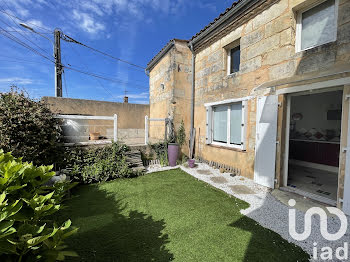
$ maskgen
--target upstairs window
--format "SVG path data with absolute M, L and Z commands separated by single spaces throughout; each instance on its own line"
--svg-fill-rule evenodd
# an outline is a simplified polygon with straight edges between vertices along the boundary
M 297 52 L 305 50 L 328 43 L 336 40 L 337 32 L 337 0 L 327 0 L 302 10 L 298 11 L 297 22 L 297 29 L 296 50 Z
M 240 67 L 240 47 L 239 45 L 232 48 L 227 49 L 227 53 L 228 61 L 227 59 L 228 71 L 228 75 L 232 74 L 239 71 Z

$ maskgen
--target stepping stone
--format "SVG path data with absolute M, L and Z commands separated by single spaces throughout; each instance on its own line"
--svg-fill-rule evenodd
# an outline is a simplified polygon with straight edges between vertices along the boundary
M 212 177 L 210 178 L 212 182 L 219 184 L 223 184 L 229 182 L 223 177 Z
M 255 192 L 248 187 L 244 185 L 232 185 L 234 186 L 229 186 L 229 187 L 233 193 L 240 194 L 255 194 Z
M 212 172 L 209 170 L 197 170 L 197 173 L 203 175 L 212 175 Z
M 144 172 L 145 170 L 144 164 L 141 157 L 141 152 L 138 150 L 133 150 L 135 151 L 130 151 L 125 153 L 125 160 L 128 165 L 129 169 L 130 168 L 135 172 Z

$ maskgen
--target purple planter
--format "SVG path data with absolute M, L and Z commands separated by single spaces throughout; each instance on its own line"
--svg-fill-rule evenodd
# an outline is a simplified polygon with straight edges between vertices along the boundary
M 188 164 L 190 168 L 194 168 L 195 166 L 195 159 L 188 159 Z
M 173 167 L 176 166 L 176 162 L 178 158 L 179 152 L 179 145 L 174 143 L 170 144 L 168 144 L 168 156 L 169 166 Z

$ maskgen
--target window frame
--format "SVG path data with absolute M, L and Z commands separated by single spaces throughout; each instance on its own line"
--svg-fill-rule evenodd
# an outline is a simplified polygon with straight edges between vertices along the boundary
M 230 148 L 238 149 L 244 151 L 246 150 L 246 142 L 247 120 L 247 106 L 248 98 L 242 98 L 238 99 L 235 99 L 206 104 L 207 111 L 209 111 L 209 119 L 207 119 L 210 123 L 206 122 L 209 127 L 209 133 L 206 134 L 207 138 L 207 144 Z M 227 143 L 214 141 L 214 132 L 213 128 L 214 124 L 214 108 L 220 106 L 227 106 Z M 231 105 L 235 103 L 242 103 L 242 112 L 241 135 L 241 144 L 231 144 L 230 139 L 231 127 L 230 123 L 231 117 Z
M 301 48 L 301 43 L 302 23 L 302 15 L 307 11 L 329 0 L 320 0 L 308 6 L 297 11 L 296 28 L 296 42 L 295 47 L 296 53 L 308 50 L 329 43 L 334 42 L 337 40 L 338 18 L 338 12 L 339 0 L 334 0 L 335 13 L 335 17 L 334 21 L 336 30 L 333 33 L 333 37 L 331 40 L 318 44 L 312 46 L 304 49 Z
M 234 46 L 229 48 L 225 51 L 227 51 L 227 75 L 232 75 L 240 71 L 240 64 L 242 63 L 239 63 L 239 69 L 237 71 L 233 72 L 231 72 L 231 63 L 232 61 L 231 56 L 232 50 L 237 48 L 238 46 L 239 48 L 240 54 L 241 52 L 240 43 L 236 43 L 238 44 Z
M 236 74 L 240 71 L 240 67 L 238 71 L 231 73 L 231 50 L 236 48 L 239 47 L 241 52 L 241 50 L 240 39 L 238 39 L 236 40 L 224 47 L 226 54 L 226 71 L 227 71 L 226 75 L 228 76 Z

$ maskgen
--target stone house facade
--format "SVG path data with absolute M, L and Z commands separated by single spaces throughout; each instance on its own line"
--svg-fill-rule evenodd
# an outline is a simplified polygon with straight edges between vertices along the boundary
M 188 42 L 185 40 L 173 39 L 163 48 L 159 54 L 163 56 L 160 61 L 152 60 L 149 64 L 150 72 L 150 112 L 149 119 L 157 119 L 168 118 L 172 119 L 177 129 L 183 120 L 185 125 L 185 130 L 190 130 L 190 115 L 183 112 L 190 112 L 190 105 L 189 100 L 191 96 L 191 89 L 189 88 L 191 85 L 191 52 L 187 46 Z M 150 121 L 149 136 L 150 142 L 155 142 L 164 139 L 165 129 L 164 122 L 156 122 Z M 152 61 L 156 62 L 152 65 Z
M 326 163 L 324 159 L 306 160 L 299 158 L 301 148 L 329 148 L 324 151 L 336 150 L 336 187 L 333 199 L 329 201 L 320 194 L 313 192 L 308 192 L 307 196 L 319 198 L 317 200 L 338 206 L 350 213 L 350 155 L 346 150 L 350 142 L 348 129 L 350 84 L 350 0 L 241 0 L 236 2 L 217 18 L 188 41 L 174 40 L 152 59 L 147 68 L 150 74 L 150 116 L 165 117 L 173 109 L 175 124 L 184 119 L 187 132 L 192 128 L 196 129 L 194 155 L 198 159 L 227 168 L 270 188 L 285 188 L 291 191 L 288 169 L 293 162 L 290 155 L 296 155 L 299 164 L 306 168 L 317 168 L 334 171 Z M 302 96 L 321 93 L 325 96 L 330 92 L 338 91 L 341 98 L 338 102 L 329 102 L 328 108 L 311 118 L 319 119 L 320 128 L 298 129 L 301 117 L 308 115 L 309 109 L 294 108 Z M 319 96 L 310 96 L 310 105 L 314 103 L 314 107 L 318 107 Z M 156 131 L 151 128 L 149 133 L 156 136 Z M 171 104 L 172 98 L 179 99 L 175 104 Z M 330 116 L 336 112 L 342 116 L 336 117 Z M 335 135 L 339 138 L 329 141 Z M 299 193 L 298 188 L 294 188 L 295 193 Z M 164 82 L 165 90 L 160 88 Z M 302 115 L 298 110 L 305 110 Z M 190 114 L 194 114 L 193 121 Z M 193 102 L 193 113 L 191 108 Z

